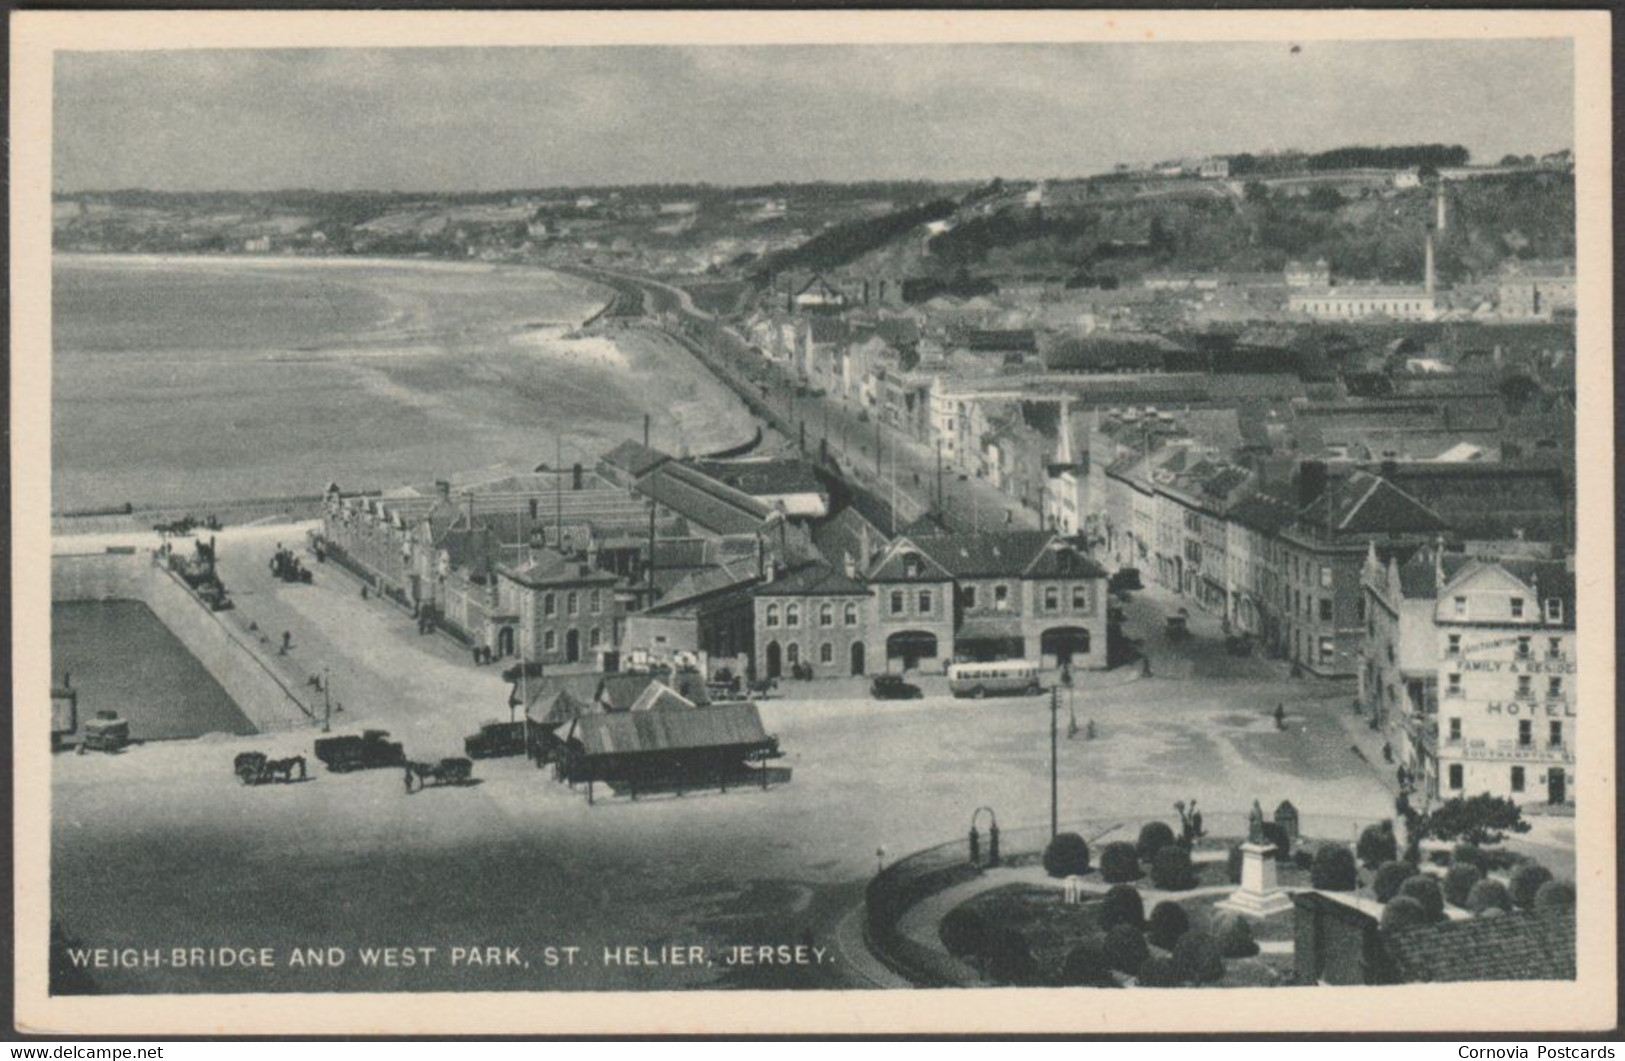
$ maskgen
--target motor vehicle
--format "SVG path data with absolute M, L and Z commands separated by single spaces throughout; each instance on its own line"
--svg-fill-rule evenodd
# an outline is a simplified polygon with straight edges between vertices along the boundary
M 316 739 L 314 746 L 315 757 L 326 765 L 331 772 L 341 773 L 356 770 L 403 765 L 406 761 L 402 743 L 388 741 L 388 732 L 380 730 L 365 730 L 361 736 L 350 735 Z
M 526 744 L 526 726 L 524 722 L 509 722 L 491 721 L 483 724 L 479 732 L 466 738 L 464 742 L 465 752 L 469 759 L 483 759 L 524 755 Z
M 953 663 L 948 669 L 950 691 L 956 697 L 982 698 L 986 696 L 1036 695 L 1042 691 L 1039 679 L 1040 668 L 1037 663 L 1026 660 Z
M 84 723 L 82 738 L 78 750 L 81 755 L 88 751 L 120 752 L 130 744 L 129 723 L 110 711 L 97 711 L 97 717 Z
M 871 685 L 871 695 L 873 699 L 888 700 L 917 699 L 924 697 L 920 687 L 906 681 L 899 675 L 880 675 L 873 678 Z
M 1143 590 L 1143 584 L 1139 569 L 1125 567 L 1111 575 L 1109 581 L 1109 589 L 1114 592 L 1129 590 Z

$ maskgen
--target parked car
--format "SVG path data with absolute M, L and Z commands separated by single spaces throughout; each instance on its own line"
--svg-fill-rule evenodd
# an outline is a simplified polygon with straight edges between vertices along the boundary
M 466 738 L 464 743 L 466 755 L 471 759 L 482 759 L 515 756 L 525 754 L 525 722 L 508 722 L 492 721 L 483 724 L 479 732 Z
M 873 699 L 888 700 L 918 699 L 923 697 L 923 692 L 919 687 L 905 681 L 900 675 L 880 675 L 873 678 L 871 684 L 871 695 Z
M 130 744 L 129 723 L 110 711 L 97 711 L 97 717 L 84 723 L 82 739 L 78 749 L 80 755 L 88 751 L 119 752 Z
M 1143 590 L 1143 585 L 1139 569 L 1125 567 L 1111 575 L 1109 581 L 1109 589 L 1113 592 Z
M 388 741 L 388 732 L 380 730 L 365 730 L 361 736 L 349 735 L 317 739 L 314 745 L 314 756 L 326 765 L 330 771 L 337 772 L 403 765 L 406 761 L 402 744 Z

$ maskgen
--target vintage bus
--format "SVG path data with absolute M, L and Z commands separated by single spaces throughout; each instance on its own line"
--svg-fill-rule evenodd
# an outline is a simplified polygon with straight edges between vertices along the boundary
M 989 662 L 958 662 L 950 665 L 948 672 L 950 690 L 955 697 L 981 698 L 985 696 L 1035 695 L 1041 692 L 1039 664 L 1026 659 Z

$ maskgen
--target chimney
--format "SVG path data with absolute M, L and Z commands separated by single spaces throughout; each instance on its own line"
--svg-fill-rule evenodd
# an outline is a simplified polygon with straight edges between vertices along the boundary
M 1446 195 L 1444 182 L 1440 179 L 1436 189 L 1436 216 L 1435 227 L 1441 235 L 1446 231 L 1448 218 L 1448 203 Z
M 1433 227 L 1429 226 L 1426 233 L 1425 240 L 1424 287 L 1427 294 L 1434 294 L 1436 282 L 1435 271 L 1435 240 Z
M 651 415 L 646 413 L 643 418 L 643 444 L 646 449 L 650 446 L 651 434 Z
M 1327 489 L 1328 475 L 1326 463 L 1316 460 L 1305 460 L 1298 463 L 1298 490 L 1297 501 L 1300 509 L 1307 508 L 1317 500 Z

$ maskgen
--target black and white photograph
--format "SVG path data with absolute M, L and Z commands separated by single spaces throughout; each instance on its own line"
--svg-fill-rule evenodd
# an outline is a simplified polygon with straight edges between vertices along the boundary
M 22 16 L 13 25 L 13 591 L 18 819 L 18 1003 L 40 1029 L 402 1032 L 707 1030 L 1146 1031 L 1606 1027 L 1614 1012 L 1612 319 L 1607 15 L 1468 12 L 1411 21 L 1402 12 L 998 15 L 765 14 L 730 31 L 699 13 L 412 15 L 323 13 Z

